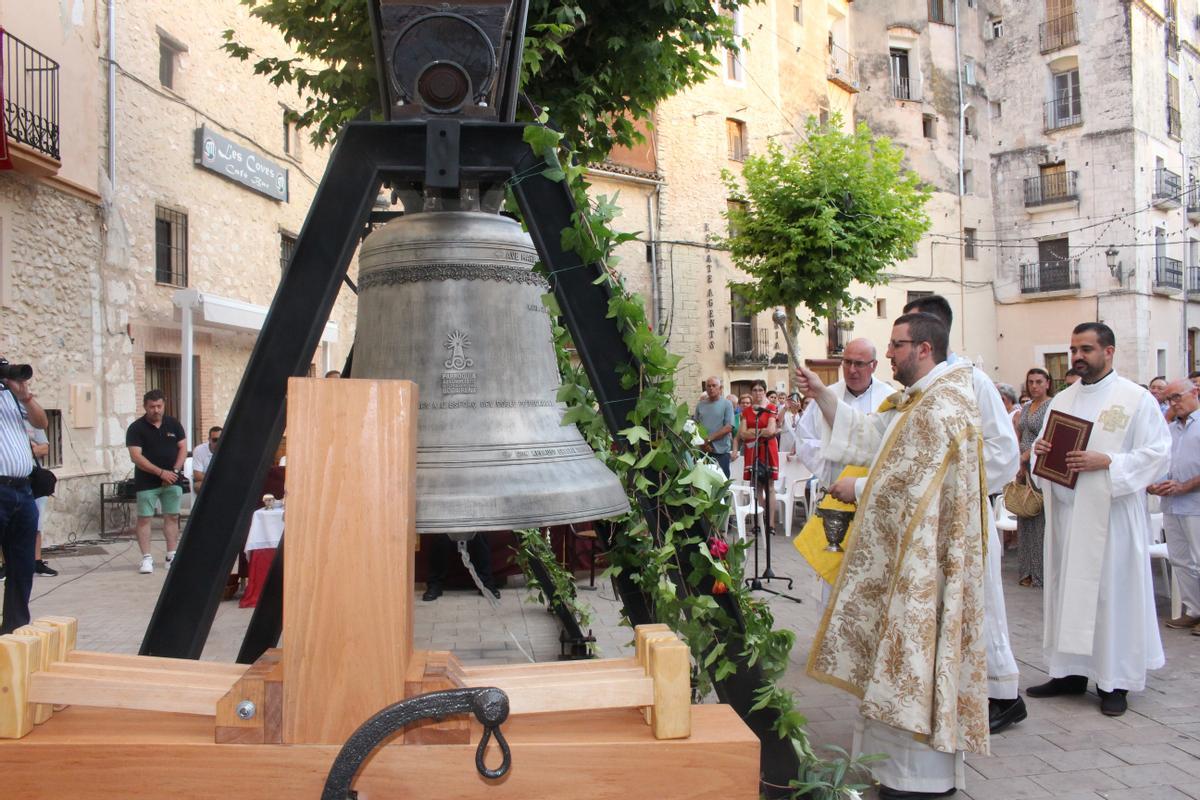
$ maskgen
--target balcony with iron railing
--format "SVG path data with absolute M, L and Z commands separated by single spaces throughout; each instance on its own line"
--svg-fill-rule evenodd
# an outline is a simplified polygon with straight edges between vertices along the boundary
M 827 76 L 829 81 L 850 92 L 858 92 L 860 85 L 857 58 L 840 46 L 830 42 L 828 46 L 829 50 L 829 58 Z
M 2 40 L 3 51 L 4 125 L 8 137 L 56 161 L 60 160 L 59 92 L 59 64 L 6 30 Z
M 728 330 L 727 348 L 725 355 L 725 363 L 727 367 L 766 367 L 770 362 L 773 354 L 768 337 L 768 329 L 755 327 L 752 322 L 733 322 Z
M 1187 218 L 1191 222 L 1200 222 L 1200 183 L 1194 182 L 1190 184 L 1185 196 Z
M 891 81 L 893 99 L 912 101 L 917 101 L 921 99 L 920 84 L 919 79 L 915 77 L 902 77 L 893 75 Z
M 1191 266 L 1187 268 L 1187 278 L 1186 293 L 1189 295 L 1200 294 L 1200 266 Z
M 1180 40 L 1176 23 L 1174 20 L 1168 18 L 1167 23 L 1164 27 L 1165 31 L 1165 46 L 1167 58 L 1174 62 L 1178 62 L 1180 49 Z
M 1025 294 L 1079 290 L 1078 271 L 1078 259 L 1043 261 L 1021 265 L 1021 291 Z
M 1082 124 L 1081 103 L 1081 94 L 1077 91 L 1074 92 L 1065 92 L 1044 105 L 1044 128 L 1047 132 Z
M 1169 106 L 1167 108 L 1167 125 L 1168 135 L 1173 138 L 1177 139 L 1181 138 L 1182 125 L 1181 124 L 1181 114 L 1180 109 Z
M 1155 206 L 1161 208 L 1179 208 L 1184 194 L 1181 175 L 1163 167 L 1155 169 L 1154 189 L 1152 199 Z
M 1154 259 L 1154 286 L 1156 290 L 1173 293 L 1183 289 L 1183 266 L 1181 260 L 1157 255 Z
M 1073 12 L 1039 24 L 1040 52 L 1046 53 L 1065 48 L 1078 43 L 1077 13 Z
M 1024 204 L 1027 208 L 1044 206 L 1062 203 L 1072 203 L 1078 201 L 1077 180 L 1078 172 L 1073 170 L 1048 173 L 1026 178 L 1024 182 Z

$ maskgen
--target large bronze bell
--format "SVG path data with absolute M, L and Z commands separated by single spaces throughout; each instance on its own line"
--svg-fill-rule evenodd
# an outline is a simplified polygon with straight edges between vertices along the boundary
M 540 299 L 547 287 L 543 278 L 531 270 L 538 257 L 530 239 L 515 221 L 497 214 L 477 211 L 427 211 L 399 217 L 366 237 L 360 253 L 357 333 L 354 348 L 353 377 L 413 379 L 419 386 L 416 529 L 421 534 L 517 529 L 600 519 L 625 513 L 630 506 L 620 482 L 597 458 L 574 425 L 562 425 L 563 407 L 554 399 L 560 380 L 554 356 L 549 316 Z

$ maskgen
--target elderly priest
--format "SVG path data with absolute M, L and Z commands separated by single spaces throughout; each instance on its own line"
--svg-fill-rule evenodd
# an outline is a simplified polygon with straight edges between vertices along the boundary
M 1046 510 L 1043 646 L 1051 680 L 1026 691 L 1031 698 L 1085 693 L 1089 679 L 1096 682 L 1102 714 L 1118 716 L 1126 712 L 1126 691 L 1142 691 L 1147 670 L 1162 667 L 1164 660 L 1156 614 L 1148 549 L 1150 538 L 1146 488 L 1167 472 L 1172 440 L 1157 401 L 1144 389 L 1113 371 L 1114 333 L 1107 325 L 1091 321 L 1074 327 L 1070 348 L 1072 366 L 1082 379 L 1054 396 L 1040 438 L 1033 444 L 1035 480 L 1044 491 Z M 1094 423 L 1084 449 L 1066 452 L 1062 464 L 1077 476 L 1073 488 L 1038 477 L 1037 461 L 1057 462 L 1045 432 L 1057 411 Z
M 887 754 L 887 760 L 870 765 L 882 799 L 946 797 L 963 784 L 963 752 L 988 753 L 988 702 L 984 631 L 984 581 L 987 508 L 980 413 L 975 398 L 971 364 L 947 364 L 948 328 L 939 317 L 915 312 L 896 319 L 887 351 L 897 380 L 908 388 L 888 398 L 876 414 L 867 415 L 839 402 L 812 371 L 798 369 L 798 388 L 813 396 L 831 429 L 824 444 L 829 458 L 871 463 L 868 478 L 837 481 L 830 492 L 840 500 L 858 503 L 841 572 L 810 653 L 808 671 L 814 678 L 840 687 L 862 698 L 855 738 L 855 752 Z

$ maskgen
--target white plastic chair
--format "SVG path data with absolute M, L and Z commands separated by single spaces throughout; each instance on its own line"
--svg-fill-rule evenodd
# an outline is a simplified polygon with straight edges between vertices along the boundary
M 776 529 L 779 530 L 777 521 L 782 517 L 783 525 L 782 531 L 784 535 L 791 536 L 794 506 L 792 486 L 782 474 L 775 484 L 776 515 L 772 518 L 776 525 Z
M 814 513 L 819 489 L 819 479 L 815 476 L 810 476 L 793 481 L 792 486 L 793 505 L 800 502 L 804 508 L 801 524 L 805 524 L 810 516 Z
M 995 500 L 995 518 L 997 530 L 1001 532 L 1012 532 L 1017 530 L 1018 526 L 1017 519 L 1006 506 L 1002 496 Z
M 753 513 L 753 498 L 750 486 L 744 482 L 734 482 L 730 488 L 730 496 L 733 502 L 731 517 L 735 522 L 738 540 L 743 541 L 747 540 L 746 519 L 747 515 Z
M 1151 525 L 1150 529 L 1151 541 L 1148 549 L 1152 565 L 1155 560 L 1159 561 L 1162 571 L 1164 583 L 1169 589 L 1171 606 L 1171 619 L 1182 617 L 1182 603 L 1178 584 L 1174 571 L 1171 567 L 1167 545 L 1165 541 L 1165 532 L 1163 526 L 1163 513 L 1156 512 L 1151 514 Z

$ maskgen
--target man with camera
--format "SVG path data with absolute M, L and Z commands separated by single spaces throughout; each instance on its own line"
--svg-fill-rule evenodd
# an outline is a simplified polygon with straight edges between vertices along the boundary
M 30 622 L 29 604 L 35 565 L 35 548 L 38 514 L 30 483 L 30 476 L 34 468 L 34 460 L 25 426 L 26 419 L 35 428 L 44 430 L 48 424 L 47 414 L 35 400 L 28 383 L 32 376 L 32 368 L 25 364 L 11 364 L 0 356 L 0 547 L 5 563 L 6 577 L 0 635 L 9 633 Z
M 153 573 L 153 558 L 150 546 L 150 523 L 156 512 L 156 506 L 161 506 L 167 550 L 165 560 L 168 565 L 174 558 L 179 535 L 179 514 L 182 491 L 180 481 L 187 454 L 186 434 L 177 419 L 165 415 L 165 396 L 161 389 L 147 391 L 143 400 L 145 413 L 127 428 L 126 444 L 135 467 L 134 487 L 137 499 L 137 515 L 136 536 L 143 555 L 139 571 L 142 575 Z

